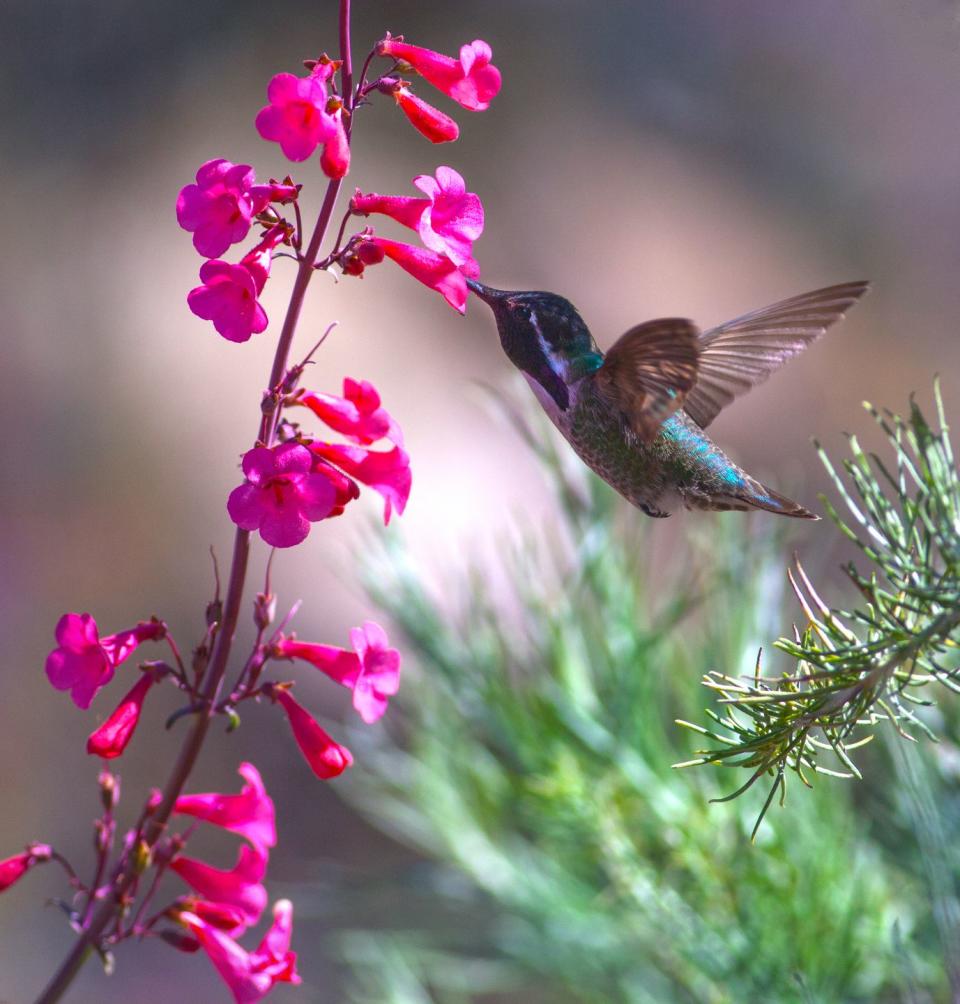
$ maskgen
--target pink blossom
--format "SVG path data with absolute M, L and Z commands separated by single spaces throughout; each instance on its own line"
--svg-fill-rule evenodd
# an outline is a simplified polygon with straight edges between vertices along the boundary
M 360 214 L 381 213 L 417 231 L 424 245 L 439 254 L 445 254 L 471 278 L 480 274 L 472 255 L 473 241 L 479 238 L 483 230 L 484 218 L 482 203 L 476 194 L 467 192 L 464 180 L 461 175 L 450 167 L 439 166 L 435 176 L 419 175 L 412 181 L 428 198 L 415 198 L 372 194 L 364 195 L 358 190 L 351 203 L 351 209 Z
M 273 910 L 274 921 L 258 948 L 253 952 L 248 952 L 227 934 L 196 914 L 183 911 L 178 918 L 196 937 L 231 992 L 236 1004 L 255 1004 L 266 996 L 277 982 L 300 984 L 301 978 L 296 971 L 296 955 L 290 949 L 292 929 L 292 904 L 287 900 L 279 900 Z
M 398 445 L 386 452 L 374 451 L 350 444 L 339 444 L 315 441 L 309 447 L 315 456 L 337 466 L 349 476 L 374 489 L 385 499 L 384 523 L 388 525 L 394 507 L 399 515 L 403 513 L 411 490 L 412 480 L 408 454 Z
M 484 111 L 501 88 L 501 75 L 499 70 L 491 64 L 492 50 L 486 42 L 479 40 L 461 46 L 459 60 L 428 49 L 413 45 L 389 37 L 379 43 L 377 49 L 378 54 L 405 61 L 419 74 L 466 109 L 473 111 Z
M 310 157 L 320 144 L 325 145 L 321 160 L 322 169 L 329 177 L 338 178 L 344 176 L 349 168 L 350 152 L 342 115 L 342 105 L 338 98 L 328 99 L 326 81 L 330 74 L 329 64 L 319 64 L 313 73 L 302 79 L 287 72 L 274 75 L 268 87 L 269 105 L 260 110 L 256 118 L 256 128 L 265 140 L 278 142 L 285 156 L 294 161 L 302 161 Z
M 187 299 L 190 310 L 201 319 L 212 321 L 217 332 L 230 341 L 240 343 L 247 341 L 255 333 L 263 332 L 268 324 L 267 315 L 257 298 L 262 289 L 264 276 L 261 271 L 242 263 L 233 265 L 218 259 L 206 261 L 201 267 L 199 275 L 202 284 L 189 292 Z
M 356 482 L 330 465 L 315 458 L 313 468 L 314 473 L 320 474 L 329 480 L 335 491 L 335 501 L 334 506 L 327 518 L 331 518 L 341 515 L 349 502 L 359 498 L 360 490 Z
M 131 739 L 138 724 L 146 694 L 155 682 L 155 678 L 152 672 L 144 672 L 107 720 L 87 738 L 87 753 L 107 759 L 120 757 Z
M 307 407 L 331 428 L 359 444 L 366 445 L 385 437 L 402 446 L 402 434 L 396 423 L 382 406 L 380 397 L 374 386 L 367 381 L 357 381 L 345 377 L 343 384 L 343 396 L 307 391 L 295 398 L 292 403 Z
M 32 844 L 27 847 L 26 851 L 7 859 L 0 861 L 0 892 L 4 891 L 12 886 L 22 878 L 30 868 L 37 864 L 49 861 L 54 851 L 49 845 L 41 844 Z
M 175 910 L 186 910 L 198 916 L 217 929 L 225 931 L 235 936 L 242 934 L 248 926 L 243 913 L 238 908 L 221 903 L 215 903 L 191 896 L 179 897 L 174 906 Z
M 98 690 L 111 680 L 117 667 L 144 641 L 162 639 L 167 629 L 161 621 L 139 622 L 135 627 L 100 639 L 95 619 L 89 614 L 67 613 L 60 618 L 55 631 L 57 646 L 46 658 L 46 672 L 51 684 L 58 690 L 70 690 L 72 699 L 82 709 L 88 708 Z
M 396 103 L 415 129 L 435 144 L 456 141 L 459 136 L 459 127 L 454 120 L 417 96 L 402 82 L 398 82 L 392 92 Z
M 298 641 L 293 638 L 281 638 L 275 645 L 276 654 L 282 658 L 299 658 L 312 664 L 337 682 L 353 690 L 353 705 L 365 723 L 370 724 L 378 720 L 386 711 L 389 698 L 399 690 L 400 652 L 389 647 L 386 632 L 374 622 L 368 620 L 362 627 L 351 629 L 352 652 L 332 646 Z
M 266 871 L 267 853 L 243 844 L 239 850 L 237 863 L 231 871 L 224 871 L 195 859 L 179 856 L 171 862 L 170 867 L 204 899 L 239 910 L 247 925 L 257 923 L 267 902 L 267 894 L 262 882 Z
M 339 775 L 353 763 L 353 757 L 347 748 L 335 742 L 301 705 L 284 688 L 274 688 L 273 693 L 275 698 L 284 708 L 296 741 L 307 762 L 317 777 L 322 780 L 331 779 Z
M 383 253 L 411 275 L 430 288 L 440 293 L 451 306 L 463 315 L 466 311 L 467 288 L 465 275 L 447 256 L 438 254 L 434 251 L 374 236 L 369 241 L 381 249 Z
M 206 162 L 197 170 L 196 183 L 185 186 L 179 193 L 176 208 L 178 222 L 182 228 L 194 234 L 193 241 L 196 250 L 206 258 L 216 258 L 223 254 L 231 244 L 244 240 L 248 233 L 254 217 L 265 208 L 270 199 L 270 186 L 254 186 L 254 170 L 248 165 L 235 165 L 222 158 Z
M 242 467 L 248 481 L 231 492 L 227 505 L 230 517 L 241 529 L 258 531 L 265 542 L 276 547 L 289 547 L 300 543 L 309 533 L 310 523 L 321 520 L 330 515 L 336 501 L 336 491 L 329 478 L 320 473 L 312 473 L 313 458 L 307 448 L 294 441 L 271 448 L 257 447 L 244 454 Z
M 173 812 L 187 814 L 245 837 L 254 847 L 264 853 L 276 844 L 275 811 L 273 802 L 266 791 L 259 773 L 254 765 L 246 762 L 240 764 L 238 771 L 247 782 L 239 795 L 212 793 L 182 795 L 176 801 Z

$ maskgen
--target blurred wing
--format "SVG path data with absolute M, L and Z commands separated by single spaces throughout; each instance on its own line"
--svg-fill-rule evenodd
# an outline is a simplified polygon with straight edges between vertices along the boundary
M 619 410 L 638 436 L 645 440 L 653 439 L 664 421 L 681 406 L 697 378 L 699 330 L 688 319 L 668 318 L 646 322 L 627 331 L 606 354 L 603 364 L 595 373 L 596 386 L 608 403 Z
M 686 398 L 683 409 L 703 428 L 707 427 L 723 407 L 755 385 L 767 379 L 770 374 L 817 339 L 851 307 L 870 288 L 866 282 L 850 282 L 800 295 L 750 313 L 703 333 L 700 338 L 700 353 L 697 382 Z

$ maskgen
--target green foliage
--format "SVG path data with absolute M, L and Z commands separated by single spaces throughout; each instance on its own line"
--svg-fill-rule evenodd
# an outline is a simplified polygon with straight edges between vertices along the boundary
M 720 695 L 726 714 L 708 711 L 719 731 L 683 723 L 722 745 L 700 751 L 700 757 L 683 765 L 717 763 L 749 769 L 750 777 L 732 799 L 765 775 L 774 777 L 763 812 L 779 789 L 782 798 L 788 770 L 810 785 L 809 772 L 861 778 L 849 752 L 871 740 L 878 722 L 891 722 L 900 736 L 912 740 L 916 731 L 935 737 L 917 710 L 932 703 L 922 692 L 933 681 L 960 692 L 957 645 L 960 622 L 960 488 L 938 385 L 935 390 L 940 429 L 935 432 L 913 400 L 909 420 L 866 406 L 884 432 L 896 463 L 892 471 L 880 456 L 864 453 L 855 437 L 850 437 L 851 458 L 842 464 L 852 487 L 840 477 L 822 448 L 819 453 L 850 515 L 847 522 L 826 499 L 827 512 L 843 534 L 857 545 L 871 566 L 865 575 L 852 562 L 845 570 L 860 594 L 860 604 L 848 611 L 831 608 L 823 601 L 799 564 L 791 582 L 806 616 L 807 628 L 775 644 L 797 662 L 795 670 L 779 677 L 761 676 L 759 661 L 752 680 L 711 671 L 703 682 Z M 820 763 L 824 753 L 835 757 L 839 771 Z
M 397 879 L 404 917 L 403 929 L 345 932 L 338 945 L 354 963 L 354 1004 L 461 1004 L 498 1001 L 648 1004 L 758 1001 L 851 1002 L 946 999 L 952 929 L 955 816 L 938 820 L 942 909 L 929 920 L 931 871 L 921 863 L 917 832 L 931 834 L 929 815 L 870 792 L 856 808 L 849 788 L 821 787 L 754 828 L 766 794 L 752 791 L 736 802 L 709 804 L 724 795 L 723 770 L 675 771 L 669 765 L 688 754 L 674 720 L 693 717 L 702 698 L 699 680 L 711 667 L 742 665 L 783 619 L 782 524 L 727 515 L 687 521 L 668 548 L 598 480 L 570 466 L 539 427 L 526 435 L 553 478 L 557 524 L 517 532 L 488 563 L 453 572 L 434 590 L 402 549 L 375 559 L 371 588 L 406 636 L 402 734 L 390 741 L 360 730 L 350 739 L 361 764 L 348 791 L 371 820 L 428 859 Z M 797 644 L 829 664 L 838 616 L 822 613 Z M 888 646 L 876 650 L 895 681 L 927 653 Z M 937 763 L 916 761 L 933 800 L 953 790 Z M 904 519 L 919 541 L 939 542 L 931 507 Z M 905 608 L 879 597 L 871 619 L 901 624 Z M 882 539 L 894 539 L 894 522 L 884 515 Z M 737 710 L 753 723 L 760 721 L 747 704 Z

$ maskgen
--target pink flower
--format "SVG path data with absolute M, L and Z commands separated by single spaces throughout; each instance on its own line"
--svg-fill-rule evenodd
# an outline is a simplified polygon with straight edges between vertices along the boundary
M 273 802 L 266 791 L 259 773 L 254 765 L 246 762 L 240 764 L 238 771 L 247 782 L 239 795 L 212 793 L 183 795 L 178 798 L 172 810 L 176 813 L 187 814 L 245 837 L 257 849 L 265 854 L 267 849 L 276 845 L 275 811 Z
M 331 428 L 358 443 L 364 446 L 385 437 L 402 446 L 402 434 L 395 421 L 381 405 L 381 399 L 373 385 L 366 381 L 356 381 L 345 377 L 343 384 L 343 397 L 308 391 L 298 396 L 291 403 L 307 407 Z
M 461 46 L 459 60 L 428 49 L 413 45 L 388 37 L 377 45 L 378 55 L 391 56 L 409 63 L 415 71 L 466 109 L 473 111 L 484 111 L 501 88 L 501 75 L 499 70 L 491 64 L 492 50 L 486 42 L 479 40 Z
M 94 618 L 89 614 L 66 613 L 58 622 L 55 633 L 58 646 L 48 655 L 45 668 L 49 681 L 57 690 L 70 690 L 72 698 L 79 708 L 88 709 L 96 692 L 111 680 L 117 667 L 144 641 L 162 639 L 167 629 L 161 621 L 140 622 L 135 627 L 101 639 Z
M 414 127 L 418 131 L 433 143 L 453 142 L 459 138 L 459 127 L 454 120 L 417 96 L 402 82 L 398 82 L 392 92 L 396 103 Z
M 242 466 L 248 481 L 231 492 L 227 505 L 230 517 L 241 529 L 258 531 L 265 542 L 276 547 L 289 547 L 300 543 L 309 534 L 310 524 L 330 516 L 336 501 L 336 491 L 329 478 L 319 473 L 312 473 L 313 459 L 308 449 L 298 443 L 290 442 L 271 448 L 257 447 L 244 454 Z
M 274 688 L 273 695 L 282 705 L 286 713 L 296 741 L 307 762 L 317 777 L 322 780 L 331 779 L 339 775 L 354 762 L 349 750 L 334 741 L 297 701 L 284 688 Z
M 267 894 L 262 882 L 266 869 L 267 853 L 243 844 L 239 850 L 237 863 L 231 871 L 224 871 L 192 858 L 177 856 L 169 866 L 204 899 L 239 910 L 246 924 L 251 925 L 258 921 L 267 903 Z
M 295 968 L 296 956 L 290 949 L 292 929 L 292 904 L 287 900 L 280 900 L 275 904 L 273 912 L 274 921 L 258 948 L 253 952 L 248 952 L 226 933 L 194 913 L 182 912 L 179 919 L 196 937 L 231 992 L 236 1004 L 255 1004 L 266 996 L 277 982 L 298 984 L 302 981 Z
M 310 157 L 320 144 L 326 145 L 320 161 L 326 175 L 335 178 L 344 177 L 349 167 L 350 151 L 342 116 L 342 105 L 338 98 L 331 98 L 328 102 L 326 80 L 330 76 L 329 64 L 319 64 L 315 71 L 305 78 L 299 78 L 286 72 L 274 75 L 268 87 L 269 105 L 260 110 L 256 118 L 256 128 L 265 140 L 278 142 L 285 156 L 294 161 L 302 161 Z
M 234 265 L 215 258 L 204 263 L 199 274 L 202 285 L 191 290 L 187 298 L 189 309 L 201 319 L 212 321 L 217 332 L 230 341 L 240 343 L 247 341 L 253 333 L 263 332 L 268 324 L 267 315 L 257 298 L 262 289 L 266 277 L 260 267 L 251 267 L 245 262 Z
M 49 845 L 41 844 L 32 844 L 27 847 L 26 851 L 0 862 L 0 892 L 4 891 L 12 886 L 21 879 L 26 872 L 35 865 L 50 860 L 53 853 L 52 849 Z
M 152 672 L 144 672 L 108 719 L 90 735 L 87 741 L 87 753 L 107 759 L 120 757 L 133 735 L 138 723 L 146 695 L 155 682 L 155 678 Z
M 235 165 L 224 159 L 214 159 L 203 164 L 197 172 L 196 183 L 185 186 L 179 193 L 176 208 L 178 222 L 182 228 L 194 234 L 193 241 L 196 250 L 206 258 L 218 258 L 232 245 L 246 238 L 255 215 L 263 210 L 270 200 L 270 186 L 254 186 L 255 174 L 249 165 Z
M 282 636 L 275 646 L 276 655 L 282 658 L 299 658 L 312 664 L 337 682 L 353 690 L 353 705 L 365 723 L 370 724 L 378 720 L 386 711 L 389 698 L 399 690 L 400 652 L 389 647 L 385 631 L 373 621 L 366 621 L 362 628 L 351 629 L 352 652 L 332 646 L 303 642 Z
M 358 190 L 350 204 L 354 212 L 362 214 L 381 213 L 417 231 L 424 246 L 440 254 L 445 254 L 471 278 L 480 274 L 472 255 L 472 244 L 483 232 L 484 218 L 482 203 L 476 194 L 467 192 L 464 180 L 461 175 L 450 167 L 439 166 L 435 176 L 419 175 L 412 182 L 426 194 L 426 199 L 370 194 L 364 195 Z
M 442 295 L 451 306 L 463 315 L 466 310 L 467 289 L 465 276 L 449 258 L 430 250 L 374 236 L 369 241 L 381 249 L 385 255 L 418 280 Z
M 310 444 L 310 449 L 316 457 L 334 464 L 349 476 L 374 489 L 385 499 L 384 523 L 388 525 L 394 507 L 399 515 L 403 513 L 411 490 L 412 478 L 408 455 L 399 445 L 386 452 L 369 450 L 359 446 L 315 441 Z
M 335 490 L 335 501 L 334 506 L 327 518 L 331 518 L 341 515 L 349 502 L 359 498 L 360 492 L 359 486 L 351 479 L 330 465 L 315 458 L 313 468 L 314 472 L 327 478 Z

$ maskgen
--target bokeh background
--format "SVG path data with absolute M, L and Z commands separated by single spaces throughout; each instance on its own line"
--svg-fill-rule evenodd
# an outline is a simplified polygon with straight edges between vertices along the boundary
M 488 226 L 476 249 L 486 280 L 497 286 L 556 289 L 574 300 L 604 346 L 639 319 L 680 313 L 708 325 L 795 293 L 846 279 L 871 278 L 875 291 L 835 333 L 716 421 L 715 434 L 745 466 L 810 504 L 824 484 L 809 438 L 837 446 L 845 429 L 871 437 L 861 399 L 901 408 L 912 390 L 925 402 L 938 370 L 954 415 L 959 400 L 960 33 L 957 5 L 940 0 L 581 2 L 375 2 L 357 3 L 354 36 L 357 57 L 387 29 L 442 51 L 479 36 L 490 41 L 504 78 L 503 93 L 483 116 L 457 111 L 463 137 L 455 146 L 430 147 L 384 99 L 358 116 L 350 187 L 411 194 L 409 179 L 444 162 L 457 168 L 484 200 Z M 106 632 L 154 612 L 166 618 L 185 647 L 198 635 L 212 586 L 208 546 L 228 562 L 231 533 L 222 505 L 252 434 L 273 344 L 269 332 L 241 347 L 226 343 L 185 308 L 200 263 L 173 216 L 175 194 L 204 160 L 220 155 L 280 177 L 290 167 L 252 129 L 270 75 L 336 46 L 336 2 L 175 0 L 162 4 L 7 0 L 0 15 L 3 220 L 0 482 L 0 630 L 5 698 L 0 705 L 0 857 L 40 838 L 86 861 L 97 766 L 80 752 L 91 726 L 113 706 L 105 694 L 86 715 L 48 687 L 41 667 L 63 610 L 92 610 Z M 404 428 L 415 469 L 414 494 L 401 528 L 423 568 L 438 576 L 490 542 L 518 508 L 549 522 L 550 511 L 516 433 L 492 419 L 473 389 L 479 381 L 505 388 L 511 375 L 483 306 L 472 303 L 466 319 L 388 264 L 358 282 L 317 276 L 300 329 L 301 355 L 331 319 L 341 322 L 310 375 L 315 386 L 335 392 L 344 374 L 370 379 Z M 229 739 L 213 741 L 190 786 L 195 790 L 234 789 L 240 759 L 257 762 L 278 805 L 281 841 L 271 861 L 271 895 L 294 894 L 304 879 L 322 884 L 344 870 L 372 876 L 408 853 L 366 825 L 308 773 L 277 713 L 261 707 Z M 370 612 L 356 576 L 357 557 L 377 507 L 369 498 L 275 563 L 281 602 L 306 601 L 296 624 L 302 637 L 346 644 L 347 630 Z M 61 914 L 38 904 L 61 889 L 49 868 L 0 899 L 0 1001 L 29 1000 L 70 943 Z M 192 1002 L 223 996 L 208 965 L 151 944 L 120 952 L 118 976 L 108 981 L 91 965 L 76 986 L 76 1001 L 149 1000 L 158 993 Z M 156 701 L 121 767 L 129 805 L 164 777 L 181 735 L 159 730 L 171 707 Z M 305 1001 L 336 1002 L 336 976 L 322 954 L 323 909 L 297 917 Z M 304 675 L 299 691 L 334 717 L 348 714 L 346 697 Z M 306 207 L 317 206 L 323 180 L 315 163 L 295 167 Z M 290 285 L 280 261 L 265 298 L 271 319 L 279 318 Z M 799 529 L 796 541 L 823 564 L 819 524 Z M 233 841 L 210 841 L 211 853 L 231 858 Z M 684 533 L 683 515 L 656 532 Z M 260 548 L 251 582 L 263 573 Z

